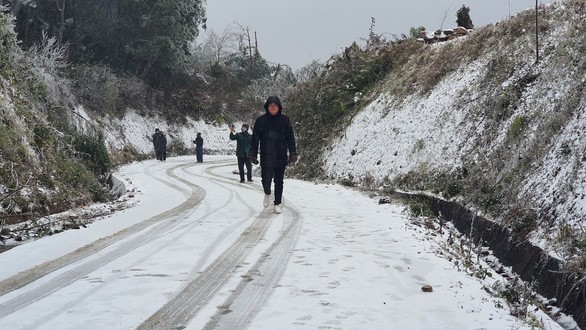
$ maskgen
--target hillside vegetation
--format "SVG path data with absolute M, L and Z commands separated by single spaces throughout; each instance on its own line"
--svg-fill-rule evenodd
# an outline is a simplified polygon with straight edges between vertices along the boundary
M 443 43 L 424 44 L 408 38 L 367 43 L 366 49 L 353 45 L 331 59 L 324 69 L 312 80 L 295 88 L 287 98 L 287 111 L 297 124 L 301 161 L 295 172 L 300 177 L 333 180 L 370 189 L 377 188 L 425 191 L 456 200 L 500 222 L 517 235 L 531 239 L 562 258 L 575 260 L 577 269 L 586 268 L 586 190 L 586 142 L 586 92 L 586 3 L 582 1 L 565 1 L 539 8 L 539 63 L 535 55 L 535 10 L 528 10 L 497 24 L 481 27 L 466 37 Z
M 66 85 L 54 80 L 58 79 L 51 70 L 59 65 L 47 63 L 41 59 L 50 60 L 44 52 L 55 51 L 59 54 L 59 49 L 47 44 L 24 53 L 18 46 L 11 17 L 0 13 L 0 202 L 0 218 L 2 225 L 21 221 L 25 219 L 34 219 L 93 201 L 101 201 L 107 198 L 101 182 L 109 172 L 110 162 L 102 134 L 89 125 L 77 124 L 75 116 L 70 110 L 73 106 L 67 96 Z M 38 228 L 41 233 L 46 228 Z M 59 86 L 51 89 L 47 86 Z M 59 61 L 58 56 L 54 60 Z

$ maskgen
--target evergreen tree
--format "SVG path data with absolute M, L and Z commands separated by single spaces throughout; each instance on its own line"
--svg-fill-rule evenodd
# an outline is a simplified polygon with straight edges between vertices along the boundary
M 474 26 L 470 17 L 469 12 L 470 12 L 470 8 L 465 5 L 461 5 L 463 6 L 457 11 L 457 21 L 456 19 L 457 26 L 461 26 L 467 29 L 472 29 L 475 27 Z
M 75 61 L 108 63 L 115 68 L 151 77 L 169 71 L 180 69 L 188 52 L 188 44 L 196 38 L 198 33 L 198 25 L 204 21 L 205 12 L 204 5 L 205 0 L 46 0 L 27 1 L 18 0 L 2 0 L 3 4 L 10 6 L 17 19 L 17 30 L 26 47 L 40 41 L 43 33 L 58 37 L 61 42 L 69 42 Z
M 197 28 L 203 16 L 202 0 L 123 0 L 119 6 L 119 23 L 115 31 L 119 41 L 116 47 L 124 65 L 142 74 L 152 71 L 180 69 L 185 57 L 188 53 L 188 43 L 194 40 L 197 36 Z
M 415 39 L 420 38 L 421 32 L 425 31 L 427 29 L 423 26 L 418 26 L 420 27 L 411 27 L 410 30 L 410 37 Z
M 71 27 L 66 19 L 72 12 L 71 5 L 74 0 L 38 0 L 34 1 L 18 0 L 2 0 L 1 4 L 9 8 L 11 13 L 16 17 L 16 25 L 15 30 L 23 47 L 27 48 L 41 42 L 43 34 L 47 35 L 50 37 L 56 37 L 61 43 L 66 36 L 67 27 Z

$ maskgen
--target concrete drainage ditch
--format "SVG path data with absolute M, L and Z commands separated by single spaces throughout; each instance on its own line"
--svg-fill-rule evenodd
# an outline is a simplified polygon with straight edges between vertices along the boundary
M 521 279 L 527 282 L 535 282 L 535 288 L 540 295 L 549 298 L 556 298 L 558 307 L 564 313 L 571 316 L 581 329 L 586 329 L 586 279 L 584 275 L 567 273 L 563 271 L 563 262 L 550 256 L 538 247 L 525 240 L 520 240 L 512 235 L 509 230 L 485 218 L 478 216 L 472 211 L 456 203 L 425 195 L 402 193 L 396 192 L 399 197 L 406 199 L 417 199 L 425 202 L 429 205 L 432 212 L 437 216 L 440 212 L 446 221 L 451 221 L 459 232 L 472 236 L 477 243 L 481 239 L 484 246 L 488 246 L 503 265 L 510 266 L 515 273 L 519 275 Z

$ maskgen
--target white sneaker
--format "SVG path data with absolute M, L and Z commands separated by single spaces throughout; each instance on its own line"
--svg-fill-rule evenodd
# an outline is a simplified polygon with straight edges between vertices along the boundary
M 271 195 L 269 195 L 265 194 L 264 197 L 263 201 L 263 205 L 265 208 L 269 207 L 270 203 L 270 199 Z
M 274 212 L 277 214 L 281 214 L 282 212 L 282 206 L 279 204 L 275 205 L 274 206 Z

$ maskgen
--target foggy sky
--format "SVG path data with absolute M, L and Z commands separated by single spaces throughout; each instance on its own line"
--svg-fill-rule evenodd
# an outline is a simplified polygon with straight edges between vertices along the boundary
M 235 22 L 257 32 L 260 53 L 268 61 L 274 63 L 288 64 L 294 69 L 298 69 L 312 60 L 325 61 L 334 54 L 340 52 L 354 41 L 362 45 L 368 36 L 371 23 L 371 16 L 375 18 L 374 33 L 382 35 L 388 39 L 404 34 L 408 35 L 411 27 L 423 26 L 432 31 L 442 28 L 452 28 L 456 26 L 456 12 L 464 4 L 470 8 L 470 15 L 475 27 L 497 22 L 526 9 L 535 7 L 535 0 L 467 0 L 461 1 L 443 0 L 262 0 L 207 0 L 207 27 L 220 34 L 228 25 Z M 538 0 L 540 4 L 552 3 L 557 0 Z M 200 35 L 205 38 L 205 32 L 201 30 Z

